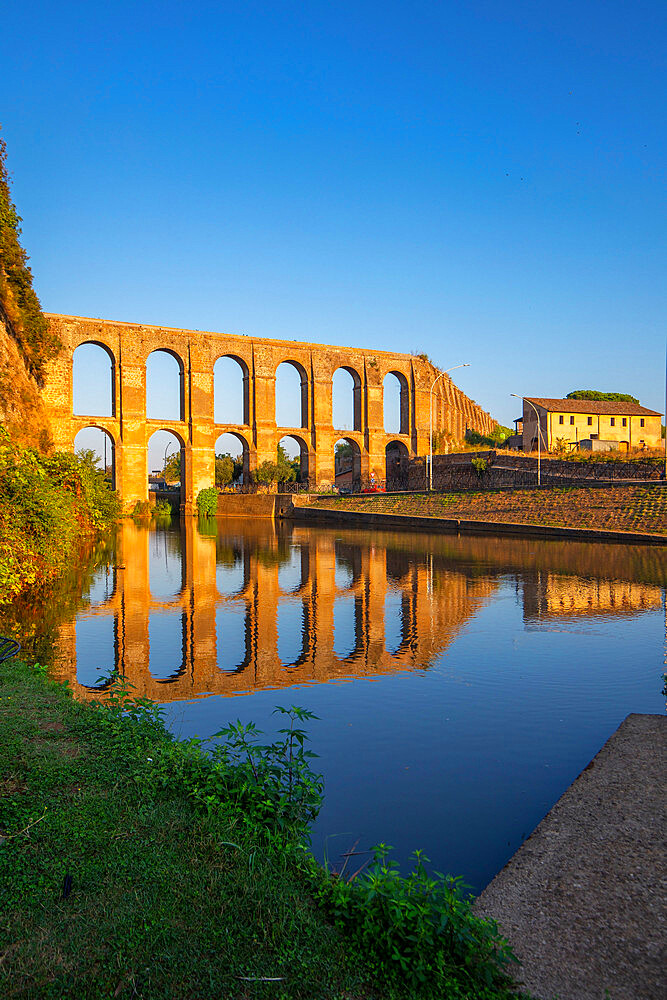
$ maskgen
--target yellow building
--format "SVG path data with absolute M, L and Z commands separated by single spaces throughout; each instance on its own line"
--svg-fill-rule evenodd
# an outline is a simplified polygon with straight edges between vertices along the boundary
M 622 450 L 633 448 L 655 448 L 661 445 L 661 414 L 635 403 L 598 401 L 581 399 L 525 398 L 523 404 L 523 447 L 525 451 L 537 450 L 538 440 L 538 414 L 539 422 L 540 447 L 546 451 L 556 450 L 560 439 L 573 448 L 582 444 L 595 450 L 604 449 L 604 443 L 608 442 Z

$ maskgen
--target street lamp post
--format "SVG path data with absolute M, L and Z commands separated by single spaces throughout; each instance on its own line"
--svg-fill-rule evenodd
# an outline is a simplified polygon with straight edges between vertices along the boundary
M 433 390 L 437 382 L 447 373 L 459 368 L 465 367 L 469 367 L 470 363 L 464 363 L 452 367 L 439 373 L 433 382 L 430 389 L 430 417 L 429 440 L 429 492 L 432 492 L 432 474 L 433 452 Z
M 520 398 L 524 403 L 528 402 L 534 410 L 536 416 L 537 426 L 538 454 L 537 477 L 537 482 L 538 486 L 541 485 L 541 427 L 539 414 L 536 408 L 532 402 L 524 397 L 517 395 L 519 394 L 510 393 L 511 397 Z
M 164 451 L 163 470 L 163 476 L 166 482 L 166 471 L 167 453 L 169 449 L 173 446 L 173 442 L 168 441 Z

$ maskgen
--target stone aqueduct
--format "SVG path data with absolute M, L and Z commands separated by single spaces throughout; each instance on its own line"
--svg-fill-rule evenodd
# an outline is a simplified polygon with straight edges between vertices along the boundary
M 157 429 L 173 432 L 182 447 L 182 510 L 191 513 L 198 491 L 214 483 L 214 445 L 221 433 L 234 433 L 244 450 L 246 466 L 250 473 L 265 460 L 275 461 L 279 439 L 288 435 L 296 439 L 301 449 L 303 468 L 312 487 L 334 482 L 334 445 L 342 436 L 353 445 L 356 476 L 363 484 L 372 478 L 385 479 L 386 446 L 392 445 L 404 460 L 428 453 L 430 389 L 439 370 L 423 356 L 167 328 L 51 314 L 47 318 L 65 346 L 59 357 L 50 365 L 42 395 L 50 417 L 56 448 L 72 449 L 77 432 L 91 425 L 106 431 L 114 445 L 115 484 L 126 506 L 148 497 L 148 440 Z M 78 346 L 91 342 L 104 348 L 112 361 L 112 416 L 73 414 L 73 354 Z M 468 428 L 487 433 L 495 421 L 444 375 L 434 389 L 433 431 L 446 433 L 453 440 L 461 440 Z M 146 418 L 146 362 L 153 351 L 164 351 L 175 357 L 180 369 L 180 421 Z M 242 369 L 244 385 L 244 418 L 241 424 L 216 424 L 214 418 L 214 364 L 221 357 L 232 357 Z M 297 427 L 277 427 L 275 415 L 276 370 L 285 361 L 298 371 L 301 384 L 301 421 Z M 344 368 L 354 381 L 354 429 L 342 430 L 333 427 L 332 382 L 336 370 Z M 383 380 L 389 373 L 397 376 L 401 389 L 399 434 L 386 434 L 383 417 Z

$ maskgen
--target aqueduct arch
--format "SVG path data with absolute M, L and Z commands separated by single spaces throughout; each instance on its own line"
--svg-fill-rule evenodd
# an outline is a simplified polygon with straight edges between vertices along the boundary
M 385 469 L 385 447 L 392 441 L 403 443 L 410 458 L 427 453 L 429 442 L 429 393 L 438 369 L 424 356 L 167 328 L 51 314 L 47 319 L 65 347 L 58 358 L 49 364 L 43 395 L 51 422 L 55 446 L 71 450 L 76 432 L 92 423 L 109 433 L 115 444 L 116 484 L 126 507 L 147 498 L 147 443 L 154 431 L 166 426 L 183 441 L 182 511 L 192 513 L 198 491 L 214 483 L 214 444 L 222 433 L 232 432 L 248 442 L 248 464 L 251 472 L 264 461 L 275 461 L 278 441 L 287 434 L 304 439 L 308 447 L 308 479 L 313 486 L 335 482 L 334 445 L 341 435 L 334 427 L 332 410 L 333 376 L 340 367 L 354 374 L 354 430 L 344 435 L 357 441 L 361 454 L 361 480 L 366 483 L 375 469 Z M 102 346 L 111 358 L 113 415 L 74 414 L 72 363 L 74 350 L 86 342 Z M 146 416 L 146 361 L 153 351 L 165 351 L 178 359 L 182 370 L 181 419 L 165 421 Z M 434 429 L 460 441 L 468 428 L 488 434 L 494 423 L 489 414 L 462 393 L 446 375 L 437 384 L 434 393 Z M 214 411 L 214 364 L 222 356 L 232 357 L 240 364 L 244 381 L 243 424 L 216 423 Z M 276 371 L 286 361 L 300 373 L 301 427 L 276 426 Z M 387 434 L 384 429 L 383 382 L 389 374 L 397 376 L 401 385 L 401 428 L 399 434 Z

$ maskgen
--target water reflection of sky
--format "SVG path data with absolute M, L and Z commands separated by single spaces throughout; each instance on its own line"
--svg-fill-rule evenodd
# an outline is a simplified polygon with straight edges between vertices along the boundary
M 179 676 L 184 671 L 184 641 L 183 616 L 180 610 L 151 611 L 148 620 L 148 640 L 150 652 L 149 667 L 151 676 L 159 681 L 169 681 Z
M 278 557 L 269 535 L 263 545 L 226 546 L 224 560 L 211 563 L 209 592 L 217 594 L 210 633 L 192 640 L 212 649 L 211 684 L 216 674 L 239 674 L 235 699 L 216 696 L 169 700 L 171 678 L 183 678 L 190 622 L 180 591 L 190 586 L 181 564 L 179 534 L 149 538 L 150 600 L 176 603 L 148 610 L 149 671 L 165 693 L 168 723 L 180 736 L 209 736 L 232 718 L 255 722 L 270 735 L 279 725 L 272 713 L 275 705 L 301 704 L 321 717 L 310 729 L 326 784 L 326 800 L 313 831 L 314 850 L 334 856 L 359 838 L 361 848 L 382 840 L 394 845 L 402 862 L 414 847 L 422 847 L 438 869 L 459 874 L 480 889 L 500 868 L 629 712 L 661 712 L 665 645 L 664 590 L 655 583 L 629 578 L 610 586 L 600 566 L 597 575 L 564 575 L 561 548 L 546 549 L 540 568 L 508 569 L 507 560 L 524 550 L 509 547 L 504 558 L 468 559 L 462 547 L 459 560 L 426 551 L 398 553 L 378 538 L 347 532 L 344 549 L 322 532 L 302 533 L 297 544 L 282 540 Z M 91 688 L 114 664 L 114 616 L 99 607 L 114 590 L 100 574 L 90 592 L 91 606 L 76 619 L 76 679 Z M 303 663 L 315 664 L 306 684 L 252 690 L 260 657 L 275 640 L 278 676 L 303 679 Z M 373 673 L 368 664 L 379 627 L 386 654 L 407 665 L 412 651 L 431 649 L 432 655 L 395 671 Z M 326 671 L 329 661 L 349 665 L 348 679 Z M 192 585 L 192 595 L 208 592 L 206 579 Z M 369 609 L 379 607 L 384 621 L 369 620 Z

